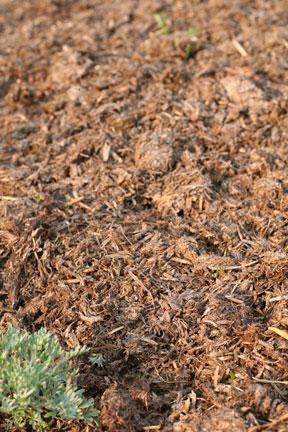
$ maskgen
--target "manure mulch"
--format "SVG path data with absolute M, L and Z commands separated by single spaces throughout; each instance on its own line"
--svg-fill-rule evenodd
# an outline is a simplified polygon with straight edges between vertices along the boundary
M 43 326 L 56 335 L 67 349 L 78 343 L 89 345 L 91 352 L 104 355 L 103 369 L 91 365 L 88 355 L 79 361 L 79 383 L 100 411 L 101 427 L 88 427 L 76 422 L 54 422 L 54 430 L 126 432 L 149 431 L 178 432 L 232 432 L 288 431 L 287 385 L 257 383 L 255 379 L 284 380 L 288 378 L 287 342 L 268 330 L 269 325 L 287 330 L 288 212 L 288 9 L 286 0 L 204 0 L 81 0 L 0 0 L 0 329 L 3 333 L 10 323 L 34 331 Z M 166 24 L 161 30 L 155 20 L 155 14 L 161 14 Z

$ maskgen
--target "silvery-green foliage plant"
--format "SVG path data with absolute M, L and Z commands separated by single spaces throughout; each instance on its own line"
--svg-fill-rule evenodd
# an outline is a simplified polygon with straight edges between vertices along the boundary
M 77 419 L 92 424 L 98 414 L 93 407 L 93 399 L 85 399 L 83 390 L 77 388 L 74 383 L 79 371 L 73 367 L 71 360 L 75 357 L 87 351 L 85 347 L 78 346 L 69 352 L 63 350 L 56 337 L 50 334 L 43 328 L 32 334 L 10 326 L 0 341 L 0 411 L 10 423 L 19 427 L 32 426 L 33 430 L 42 431 L 47 428 L 49 419 L 58 418 L 70 420 Z

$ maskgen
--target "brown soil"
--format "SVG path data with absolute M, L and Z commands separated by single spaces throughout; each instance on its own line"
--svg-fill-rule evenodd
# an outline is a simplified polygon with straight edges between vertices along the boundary
M 288 326 L 287 295 L 288 169 L 288 9 L 286 0 L 104 0 L 1 0 L 0 7 L 0 131 L 0 236 L 0 332 L 11 322 L 32 331 L 44 326 L 59 337 L 65 347 L 70 348 L 78 341 L 104 356 L 104 368 L 92 367 L 88 357 L 81 359 L 79 381 L 100 411 L 101 427 L 86 427 L 76 422 L 54 423 L 54 430 L 79 431 L 161 431 L 165 432 L 288 431 L 287 386 L 254 382 L 254 378 L 284 380 L 288 378 L 287 342 L 267 329 L 271 325 L 284 329 Z M 166 14 L 169 33 L 163 34 L 153 18 L 156 13 Z M 197 29 L 196 36 L 186 33 L 192 27 Z

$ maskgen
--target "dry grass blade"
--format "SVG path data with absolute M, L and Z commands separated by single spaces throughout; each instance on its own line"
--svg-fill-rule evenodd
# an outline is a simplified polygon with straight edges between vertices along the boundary
M 281 384 L 288 385 L 288 381 L 282 381 L 274 380 L 262 379 L 254 378 L 255 381 L 259 383 L 277 384 Z
M 247 52 L 241 44 L 235 39 L 233 39 L 232 42 L 233 45 L 240 54 L 242 57 L 246 57 L 248 54 Z
M 277 334 L 283 338 L 287 340 L 288 340 L 288 333 L 286 331 L 279 329 L 275 327 L 269 327 L 268 329 L 273 332 Z

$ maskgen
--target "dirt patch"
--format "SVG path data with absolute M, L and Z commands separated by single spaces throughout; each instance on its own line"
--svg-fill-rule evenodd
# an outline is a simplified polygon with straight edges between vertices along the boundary
M 287 385 L 257 383 L 255 379 L 287 380 L 287 344 L 268 330 L 269 326 L 287 329 L 287 232 L 288 188 L 287 7 L 285 1 L 248 1 L 124 0 L 120 2 L 91 0 L 5 1 L 0 4 L 0 327 L 3 332 L 10 322 L 32 331 L 44 325 L 68 348 L 78 342 L 89 345 L 92 353 L 103 353 L 103 369 L 92 365 L 88 357 L 81 360 L 79 383 L 100 411 L 101 427 L 86 430 L 175 432 L 184 431 L 287 431 Z M 83 424 L 55 422 L 55 430 L 83 431 Z M 155 13 L 165 18 L 165 32 L 155 21 Z

